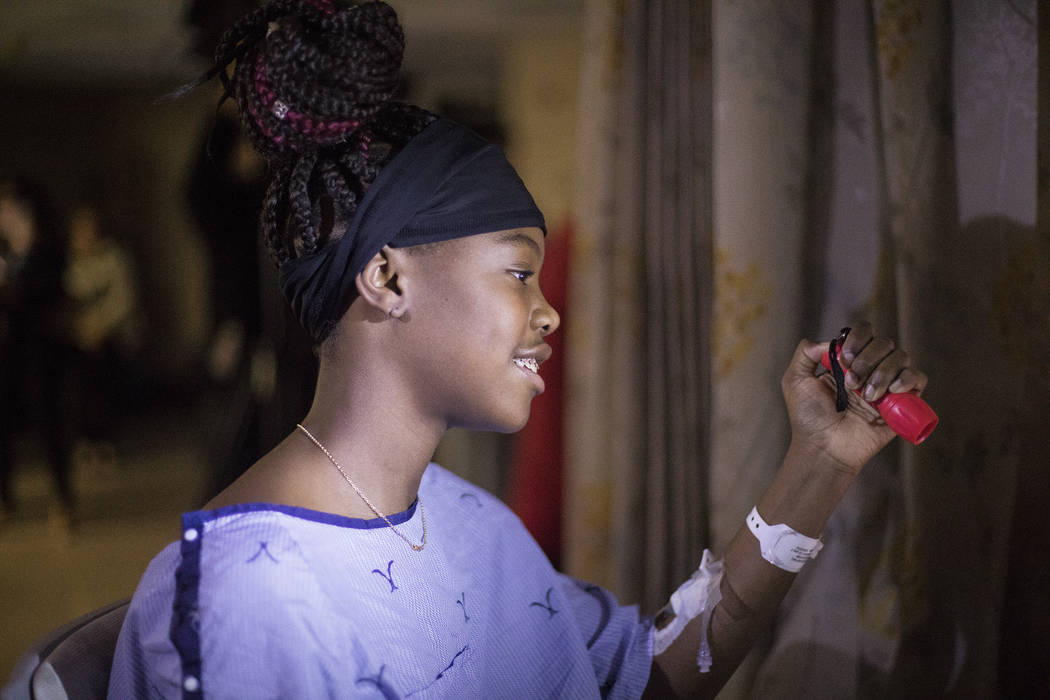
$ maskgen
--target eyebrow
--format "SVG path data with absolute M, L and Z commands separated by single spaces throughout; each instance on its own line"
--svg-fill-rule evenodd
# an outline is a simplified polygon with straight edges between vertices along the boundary
M 524 244 L 532 247 L 538 255 L 542 256 L 542 252 L 538 243 L 531 237 L 518 231 L 512 230 L 502 234 L 496 239 L 497 243 L 503 244 L 518 245 Z

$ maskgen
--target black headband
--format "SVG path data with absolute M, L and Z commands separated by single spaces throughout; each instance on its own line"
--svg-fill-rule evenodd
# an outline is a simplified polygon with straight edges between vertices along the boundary
M 355 277 L 383 246 L 405 247 L 482 233 L 537 226 L 546 234 L 545 220 L 527 190 L 501 150 L 465 127 L 445 119 L 437 119 L 410 141 L 382 170 L 367 190 L 343 236 L 314 253 L 286 261 L 280 267 L 280 284 L 295 314 L 316 342 L 322 338 L 326 328 L 340 321 L 355 293 Z

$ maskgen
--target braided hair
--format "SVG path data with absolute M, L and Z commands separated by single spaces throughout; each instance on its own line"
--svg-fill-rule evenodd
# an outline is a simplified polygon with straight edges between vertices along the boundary
M 276 264 L 317 251 L 341 231 L 381 168 L 413 137 L 437 117 L 421 108 L 393 102 L 403 55 L 404 35 L 394 10 L 384 2 L 344 0 L 270 0 L 239 20 L 225 33 L 216 50 L 214 67 L 195 84 L 199 85 L 218 73 L 225 88 L 223 98 L 235 97 L 249 139 L 269 164 L 270 179 L 260 214 L 261 234 Z

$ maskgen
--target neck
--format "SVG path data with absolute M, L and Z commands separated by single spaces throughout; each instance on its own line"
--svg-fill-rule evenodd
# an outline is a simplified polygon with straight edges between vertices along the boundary
M 360 333 L 332 339 L 322 356 L 313 404 L 301 423 L 325 448 L 379 512 L 387 516 L 406 510 L 416 499 L 422 475 L 448 425 L 420 406 L 418 388 L 390 355 L 390 344 L 368 337 L 368 324 L 357 324 Z M 248 502 L 270 502 L 301 506 L 351 517 L 371 519 L 376 516 L 320 448 L 297 429 L 230 486 L 211 500 L 205 508 Z
M 369 362 L 367 355 L 339 352 L 339 359 L 322 357 L 313 405 L 302 423 L 327 450 L 371 502 L 384 514 L 396 513 L 409 507 L 416 497 L 422 475 L 446 429 L 445 425 L 426 419 L 411 403 L 395 377 L 387 376 L 387 362 Z M 308 462 L 316 470 L 319 462 L 327 474 L 326 481 L 343 481 L 342 487 L 356 503 L 360 500 L 325 454 L 304 435 L 289 438 L 314 457 Z M 360 505 L 370 517 L 371 512 L 364 503 Z

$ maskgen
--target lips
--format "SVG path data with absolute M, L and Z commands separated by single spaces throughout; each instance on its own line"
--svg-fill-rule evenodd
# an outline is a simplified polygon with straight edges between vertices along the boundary
M 534 373 L 538 373 L 539 367 L 539 363 L 536 359 L 529 357 L 519 357 L 514 359 L 515 364 L 523 369 L 528 370 Z
M 550 358 L 552 350 L 545 342 L 518 352 L 513 358 L 513 362 L 534 387 L 537 393 L 542 393 L 546 387 L 539 373 L 539 365 Z

